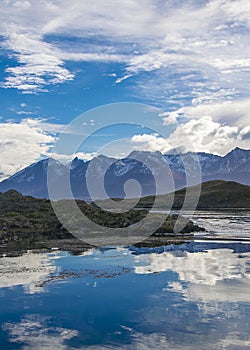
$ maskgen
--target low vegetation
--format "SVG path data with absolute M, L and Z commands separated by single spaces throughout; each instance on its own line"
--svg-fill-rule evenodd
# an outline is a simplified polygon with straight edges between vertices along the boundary
M 250 208 L 250 186 L 244 185 L 232 181 L 214 180 L 212 181 L 204 182 L 201 186 L 199 185 L 188 188 L 189 193 L 187 197 L 185 198 L 186 194 L 186 188 L 179 190 L 174 193 L 174 200 L 172 204 L 172 195 L 167 194 L 158 196 L 158 209 L 162 209 L 170 207 L 174 209 L 181 209 L 185 200 L 185 208 L 193 208 L 193 198 L 199 198 L 199 200 L 196 208 L 200 210 L 212 209 L 214 210 L 218 209 L 241 208 Z M 152 195 L 141 199 L 136 207 L 146 208 L 150 208 L 154 202 L 155 199 Z
M 30 242 L 57 239 L 69 239 L 73 237 L 62 225 L 58 220 L 48 199 L 39 199 L 28 196 L 24 196 L 13 190 L 4 193 L 0 193 L 0 239 L 1 243 L 12 241 L 19 242 L 26 240 Z M 147 214 L 147 210 L 130 210 L 125 213 L 114 213 L 103 210 L 93 204 L 88 204 L 83 201 L 77 201 L 80 210 L 94 222 L 102 226 L 118 228 L 119 227 L 127 227 L 141 220 Z M 170 215 L 159 229 L 154 234 L 161 235 L 174 232 L 174 226 L 178 217 L 177 215 Z M 181 231 L 182 234 L 203 230 L 189 221 Z

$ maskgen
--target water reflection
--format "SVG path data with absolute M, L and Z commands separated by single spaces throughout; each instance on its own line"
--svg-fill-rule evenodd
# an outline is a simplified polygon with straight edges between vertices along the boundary
M 31 294 L 37 292 L 41 292 L 41 289 L 36 286 L 38 282 L 46 279 L 48 275 L 55 272 L 56 268 L 53 264 L 52 254 L 44 253 L 35 253 L 29 252 L 22 255 L 13 257 L 8 257 L 8 256 L 0 258 L 0 288 L 7 287 L 12 287 L 20 285 L 24 288 L 25 292 Z
M 250 210 L 229 210 L 217 211 L 196 211 L 192 218 L 195 222 L 197 224 L 205 228 L 208 234 L 212 234 L 227 237 L 250 237 Z M 188 213 L 185 214 L 188 216 Z
M 154 249 L 132 247 L 128 248 L 91 250 L 79 256 L 73 256 L 68 253 L 28 253 L 18 257 L 5 257 L 0 259 L 0 283 L 1 309 L 0 320 L 2 325 L 0 333 L 3 349 L 95 349 L 135 349 L 142 350 L 155 348 L 160 350 L 223 349 L 249 349 L 250 345 L 250 297 L 249 293 L 250 281 L 250 245 L 238 243 L 216 243 L 198 242 L 184 245 L 163 247 Z
M 2 327 L 4 331 L 9 331 L 9 341 L 14 344 L 22 344 L 22 350 L 31 349 L 50 349 L 65 350 L 69 348 L 65 343 L 65 341 L 77 336 L 78 332 L 77 331 L 64 328 L 60 327 L 48 327 L 49 318 L 40 317 L 39 315 L 28 315 L 19 322 L 15 324 L 11 323 L 5 323 Z
M 212 300 L 236 302 L 241 301 L 250 302 L 250 293 L 245 293 L 250 287 L 250 252 L 235 254 L 232 249 L 217 249 L 204 252 L 197 252 L 192 253 L 184 251 L 164 252 L 160 254 L 156 253 L 152 253 L 135 256 L 135 272 L 138 274 L 147 274 L 163 272 L 169 270 L 178 274 L 178 281 L 168 283 L 168 288 L 176 292 L 182 293 L 186 299 L 190 300 L 207 302 Z

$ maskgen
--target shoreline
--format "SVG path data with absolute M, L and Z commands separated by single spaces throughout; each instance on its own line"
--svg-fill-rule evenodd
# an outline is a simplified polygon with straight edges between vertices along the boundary
M 14 256 L 18 255 L 23 254 L 29 251 L 38 252 L 68 251 L 75 255 L 80 254 L 91 249 L 97 249 L 101 248 L 110 247 L 104 245 L 98 246 L 90 245 L 76 238 L 70 239 L 61 239 L 44 241 L 38 242 L 34 242 L 31 244 L 21 244 L 16 245 L 15 242 L 9 242 L 9 244 L 0 244 L 0 258 L 6 256 Z M 173 244 L 174 245 L 178 245 L 197 241 L 208 242 L 238 242 L 243 243 L 250 244 L 250 237 L 239 237 L 241 236 L 234 237 L 232 236 L 228 237 L 224 236 L 204 235 L 180 235 L 176 236 L 170 235 L 164 236 L 151 236 L 140 242 L 138 242 L 132 245 L 133 246 L 141 248 L 159 247 Z

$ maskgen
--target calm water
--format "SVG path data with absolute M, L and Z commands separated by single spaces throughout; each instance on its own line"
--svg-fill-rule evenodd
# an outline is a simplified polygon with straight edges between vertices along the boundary
M 0 259 L 0 273 L 1 327 L 0 331 L 1 349 L 164 349 L 250 349 L 250 245 L 246 243 L 225 243 L 193 242 L 177 246 L 172 245 L 158 248 L 125 248 L 90 250 L 79 256 L 73 256 L 68 253 L 56 251 L 52 253 L 35 253 L 30 252 L 18 257 L 4 257 Z

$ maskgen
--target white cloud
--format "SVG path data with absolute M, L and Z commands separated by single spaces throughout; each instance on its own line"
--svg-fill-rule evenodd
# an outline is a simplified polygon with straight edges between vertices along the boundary
M 79 157 L 78 158 L 83 160 L 88 161 L 92 159 L 97 156 L 97 153 L 93 152 L 94 153 L 84 152 L 79 152 L 72 154 L 63 154 L 55 153 L 51 152 L 50 154 L 49 152 L 49 156 L 59 161 L 67 163 L 71 162 L 75 157 Z
M 212 117 L 206 116 L 197 120 L 193 119 L 184 124 L 178 125 L 175 131 L 171 134 L 170 139 L 171 143 L 177 148 L 180 148 L 184 151 L 191 151 L 188 145 L 183 142 L 183 135 L 186 135 L 190 142 L 194 150 L 198 152 L 208 152 L 210 153 L 224 155 L 233 149 L 236 145 L 243 146 L 243 145 L 239 139 L 239 128 L 236 126 L 221 125 L 220 123 L 212 121 Z
M 59 58 L 55 51 L 55 49 L 51 44 L 43 42 L 41 35 L 28 33 L 19 33 L 15 28 L 11 28 L 7 36 L 7 39 L 5 43 L 5 47 L 14 51 L 14 55 L 20 65 L 15 67 L 9 67 L 5 70 L 8 75 L 6 79 L 2 84 L 2 87 L 7 88 L 16 88 L 26 93 L 45 91 L 44 86 L 48 84 L 62 83 L 62 82 L 73 79 L 74 75 L 63 67 L 64 62 Z
M 122 77 L 116 79 L 115 83 L 119 84 L 120 83 L 125 80 L 131 77 L 132 76 L 134 75 L 132 74 L 127 74 Z
M 205 116 L 200 118 L 187 120 L 184 122 L 176 124 L 176 129 L 172 132 L 168 138 L 163 138 L 156 134 L 150 134 L 136 135 L 131 138 L 130 142 L 135 145 L 136 149 L 152 151 L 159 151 L 165 153 L 172 149 L 179 149 L 180 152 L 196 151 L 197 152 L 206 152 L 215 154 L 224 155 L 236 147 L 249 148 L 250 144 L 249 135 L 249 127 L 240 128 L 240 127 L 222 124 L 222 123 L 213 121 L 212 116 Z M 164 123 L 168 125 L 172 123 L 177 117 L 175 114 L 170 123 Z M 165 120 L 168 122 L 168 116 Z
M 244 140 L 249 140 L 250 142 L 250 126 L 247 126 L 241 130 L 240 135 L 241 139 Z
M 21 110 L 22 111 L 17 111 L 16 114 L 19 115 L 33 115 L 34 113 L 33 112 Z
M 1 160 L 0 169 L 0 181 L 12 175 L 23 168 L 37 161 L 42 157 L 52 157 L 61 161 L 68 162 L 72 160 L 76 157 L 87 161 L 98 155 L 94 152 L 77 152 L 73 154 L 59 154 L 52 151 L 59 134 L 64 132 L 65 125 L 59 124 L 54 124 L 44 119 L 38 119 L 24 118 L 19 123 L 15 122 L 4 122 L 0 123 L 0 156 Z
M 28 1 L 17 1 L 15 2 L 14 2 L 13 6 L 19 8 L 24 9 L 28 9 L 31 5 L 32 4 Z
M 172 125 L 177 123 L 177 119 L 179 118 L 179 113 L 175 112 L 162 112 L 164 113 L 160 113 L 159 116 L 163 118 L 163 125 Z
M 15 87 L 24 92 L 28 92 L 46 90 L 46 85 L 71 80 L 75 76 L 64 66 L 67 60 L 82 61 L 120 62 L 124 64 L 124 75 L 116 81 L 121 82 L 132 75 L 137 75 L 143 72 L 158 72 L 163 78 L 159 81 L 158 76 L 141 76 L 137 83 L 151 87 L 151 95 L 158 85 L 162 94 L 153 96 L 160 101 L 169 98 L 174 82 L 177 86 L 183 77 L 188 77 L 184 85 L 191 88 L 200 82 L 204 82 L 199 91 L 192 91 L 193 95 L 198 95 L 203 91 L 207 91 L 210 85 L 217 84 L 217 90 L 236 88 L 235 94 L 249 92 L 249 88 L 247 71 L 250 67 L 249 54 L 249 21 L 250 13 L 248 0 L 227 1 L 223 0 L 200 1 L 196 0 L 162 2 L 154 0 L 146 0 L 142 2 L 130 0 L 118 4 L 111 0 L 106 1 L 96 0 L 90 3 L 77 0 L 69 2 L 65 0 L 40 2 L 34 0 L 26 1 L 3 1 L 0 17 L 0 30 L 5 39 L 5 46 L 17 61 L 17 65 L 8 69 L 4 88 Z M 76 38 L 76 44 L 66 45 L 60 38 Z M 49 35 L 57 35 L 57 41 L 48 40 Z M 141 97 L 150 97 L 149 91 L 144 95 L 145 90 L 141 92 Z M 171 85 L 167 77 L 172 72 Z
M 119 17 L 117 13 L 118 4 L 113 1 L 94 0 L 91 4 L 77 0 L 46 1 L 42 4 L 34 0 L 5 1 L 3 2 L 0 17 L 0 31 L 4 37 L 3 48 L 17 63 L 7 67 L 5 80 L 0 85 L 5 88 L 15 88 L 24 93 L 36 93 L 49 90 L 48 85 L 67 82 L 74 79 L 74 72 L 65 66 L 66 62 L 71 61 L 120 63 L 124 69 L 123 74 L 112 73 L 116 84 L 121 83 L 132 76 L 130 87 L 137 98 L 158 106 L 170 106 L 169 110 L 161 115 L 165 126 L 177 126 L 176 130 L 167 141 L 156 135 L 137 135 L 132 140 L 133 145 L 164 152 L 170 149 L 170 144 L 178 145 L 187 151 L 187 146 L 181 144 L 181 135 L 186 132 L 196 150 L 224 154 L 237 145 L 246 149 L 250 146 L 249 141 L 250 100 L 246 98 L 250 92 L 248 72 L 250 68 L 250 47 L 249 43 L 250 17 L 250 6 L 248 0 L 209 0 L 166 1 L 146 0 L 142 2 L 130 0 L 119 4 Z M 30 114 L 24 108 L 16 113 L 21 115 Z M 87 153 L 86 158 L 90 159 L 92 155 Z
M 195 104 L 191 106 L 183 107 L 173 111 L 180 116 L 189 119 L 197 119 L 208 116 L 212 118 L 216 122 L 225 123 L 231 126 L 234 125 L 238 125 L 243 127 L 249 125 L 250 115 L 250 99 L 240 99 L 242 100 L 230 101 L 225 101 L 213 103 L 207 103 Z
M 140 135 L 134 135 L 131 139 L 131 143 L 134 144 L 134 148 L 138 150 L 145 150 L 153 152 L 155 151 L 159 151 L 163 153 L 165 153 L 171 149 L 173 148 L 170 142 L 164 138 L 159 136 L 158 134 L 142 134 Z
M 249 1 L 245 0 L 226 1 L 224 0 L 225 1 L 220 1 L 222 7 L 228 15 L 232 20 L 236 20 L 247 24 L 250 24 L 250 5 Z M 215 2 L 214 0 L 212 3 Z
M 212 104 L 217 102 L 215 101 L 220 101 L 218 102 L 225 100 L 232 99 L 236 93 L 236 92 L 234 88 L 230 89 L 224 89 L 205 91 L 199 91 L 198 89 L 194 89 L 196 96 L 196 97 L 192 99 L 192 105 L 198 105 L 206 103 L 206 104 L 210 103 Z
M 14 173 L 24 167 L 27 166 L 36 161 L 43 155 L 49 154 L 49 151 L 56 139 L 55 133 L 61 129 L 61 125 L 53 125 L 43 120 L 35 119 L 23 119 L 20 123 L 8 122 L 4 123 L 0 123 L 0 155 L 1 161 L 0 168 L 1 178 L 4 178 Z
M 230 101 L 202 103 L 203 101 L 197 102 L 196 98 L 194 104 L 186 107 L 182 107 L 172 112 L 167 112 L 160 114 L 163 118 L 163 124 L 166 125 L 176 122 L 177 126 L 175 130 L 170 137 L 170 141 L 177 146 L 183 146 L 183 149 L 187 149 L 182 143 L 182 136 L 184 132 L 190 140 L 197 151 L 204 151 L 223 155 L 235 147 L 250 148 L 249 128 L 250 112 L 250 99 L 234 100 Z

